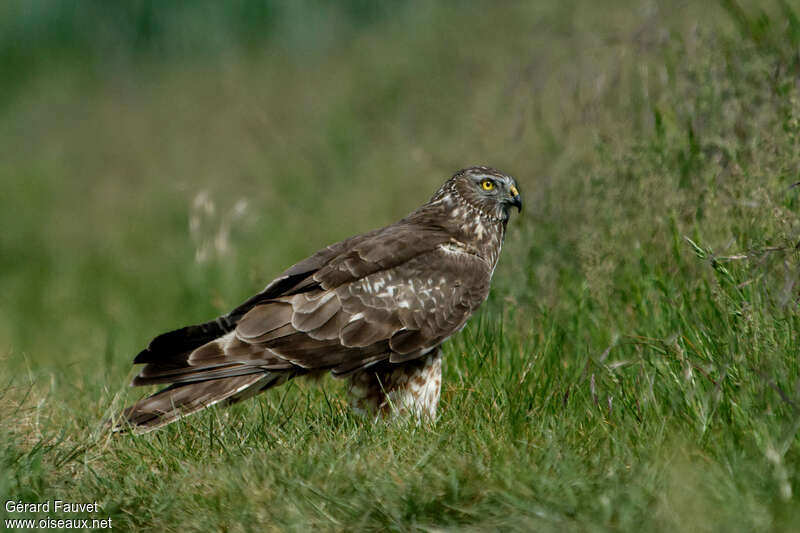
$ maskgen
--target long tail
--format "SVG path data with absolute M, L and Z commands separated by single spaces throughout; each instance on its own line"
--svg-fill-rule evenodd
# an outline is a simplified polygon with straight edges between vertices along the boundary
M 280 373 L 267 372 L 258 368 L 233 368 L 229 365 L 217 365 L 213 367 L 192 367 L 187 360 L 192 351 L 219 338 L 235 328 L 236 317 L 225 316 L 202 324 L 189 326 L 162 334 L 153 339 L 147 348 L 141 351 L 134 360 L 134 364 L 145 364 L 145 368 L 133 381 L 132 385 L 144 385 L 166 383 L 171 385 L 125 409 L 113 427 L 115 431 L 130 429 L 137 433 L 144 433 L 163 426 L 210 406 L 221 402 L 226 406 L 256 394 L 283 381 Z
M 284 382 L 291 377 L 285 372 L 268 372 L 264 373 L 230 377 L 197 382 L 174 384 L 144 399 L 125 409 L 122 414 L 122 420 L 118 421 L 114 428 L 115 432 L 130 428 L 136 433 L 143 433 L 151 431 L 215 404 L 230 405 L 250 397 L 269 388 Z

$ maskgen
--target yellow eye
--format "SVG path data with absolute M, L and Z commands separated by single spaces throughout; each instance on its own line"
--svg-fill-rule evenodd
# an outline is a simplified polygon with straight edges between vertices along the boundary
M 490 191 L 494 189 L 495 185 L 492 181 L 488 179 L 484 179 L 481 183 L 481 187 L 486 191 Z

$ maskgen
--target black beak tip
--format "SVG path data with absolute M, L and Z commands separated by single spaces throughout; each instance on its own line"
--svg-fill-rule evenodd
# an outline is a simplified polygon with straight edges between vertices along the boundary
M 518 209 L 518 213 L 521 213 L 523 207 L 521 198 L 518 194 L 512 198 L 512 200 L 511 205 L 516 207 Z

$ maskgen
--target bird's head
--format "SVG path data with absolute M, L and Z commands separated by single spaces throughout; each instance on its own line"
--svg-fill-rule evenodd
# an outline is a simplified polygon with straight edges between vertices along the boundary
M 471 167 L 462 170 L 454 175 L 449 184 L 452 190 L 462 201 L 488 215 L 503 222 L 508 220 L 511 207 L 515 207 L 521 212 L 522 206 L 521 197 L 515 179 L 498 170 L 487 167 Z

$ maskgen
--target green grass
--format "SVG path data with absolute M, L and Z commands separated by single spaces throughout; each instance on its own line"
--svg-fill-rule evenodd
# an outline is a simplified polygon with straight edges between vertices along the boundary
M 451 9 L 419 3 L 348 22 L 308 17 L 264 38 L 192 58 L 145 51 L 132 62 L 102 62 L 90 72 L 64 60 L 62 68 L 31 71 L 0 109 L 0 442 L 0 497 L 28 502 L 96 502 L 118 530 L 301 530 L 788 531 L 800 529 L 800 314 L 800 215 L 800 58 L 800 8 L 787 2 L 747 3 L 727 0 L 717 3 L 562 2 L 479 4 Z M 155 333 L 227 312 L 284 268 L 330 242 L 394 221 L 423 202 L 457 167 L 489 163 L 517 176 L 527 208 L 511 225 L 489 300 L 464 331 L 445 344 L 445 385 L 436 424 L 368 423 L 348 413 L 340 381 L 296 382 L 232 409 L 209 411 L 144 436 L 105 434 L 100 421 L 147 391 L 128 388 L 132 357 Z M 10 514 L 0 518 L 43 517 L 44 513 Z

